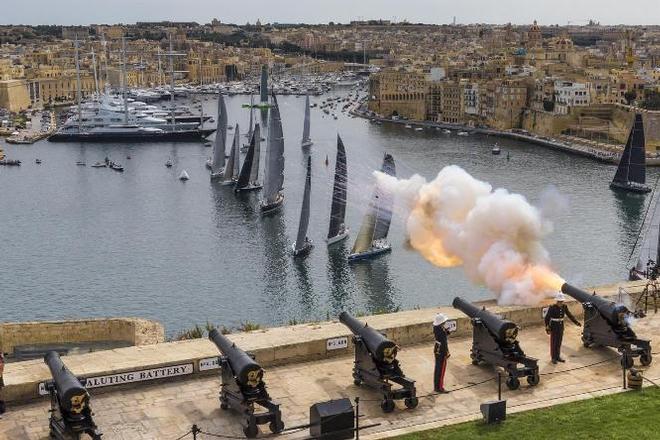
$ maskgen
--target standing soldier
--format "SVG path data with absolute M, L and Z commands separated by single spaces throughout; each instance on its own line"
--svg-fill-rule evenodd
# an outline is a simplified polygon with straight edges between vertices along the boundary
M 434 391 L 440 393 L 445 393 L 446 391 L 444 387 L 444 377 L 446 372 L 447 360 L 450 356 L 449 349 L 448 351 L 447 331 L 444 324 L 446 323 L 448 319 L 446 315 L 439 313 L 435 318 L 433 324 L 433 329 L 435 338 L 434 351 L 435 360 L 434 379 Z
M 545 321 L 546 333 L 550 335 L 550 348 L 552 363 L 557 365 L 557 362 L 566 362 L 560 355 L 564 329 L 564 316 L 567 316 L 576 326 L 581 326 L 580 322 L 572 315 L 565 303 L 565 297 L 562 293 L 558 293 L 555 298 L 557 302 L 549 307 L 545 317 Z

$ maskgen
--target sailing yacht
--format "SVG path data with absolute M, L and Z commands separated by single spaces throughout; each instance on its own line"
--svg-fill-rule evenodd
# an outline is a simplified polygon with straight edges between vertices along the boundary
M 305 148 L 314 145 L 310 137 L 310 108 L 309 95 L 306 95 L 305 106 L 303 133 L 301 143 L 301 147 Z
M 262 188 L 261 184 L 258 180 L 259 167 L 260 161 L 260 150 L 261 136 L 259 123 L 257 123 L 253 131 L 247 153 L 245 158 L 234 190 L 237 192 L 242 191 L 256 190 Z
M 249 127 L 248 131 L 245 136 L 248 140 L 248 144 L 243 145 L 245 148 L 249 148 L 251 140 L 253 136 L 254 128 L 253 116 L 254 112 L 254 101 L 252 93 L 250 96 L 250 105 L 249 110 L 250 112 Z
M 650 187 L 646 185 L 645 141 L 643 121 L 641 114 L 636 114 L 624 151 L 622 155 L 614 178 L 610 185 L 610 189 L 619 189 L 639 193 L 646 193 L 651 191 Z
M 370 258 L 391 251 L 391 245 L 386 241 L 389 230 L 392 215 L 393 201 L 393 194 L 381 186 L 377 184 L 368 210 L 351 252 L 348 257 L 348 261 L 351 262 Z M 396 176 L 394 159 L 391 155 L 385 154 L 381 171 L 392 176 Z
M 233 185 L 238 179 L 240 168 L 239 160 L 240 158 L 240 133 L 239 124 L 236 124 L 234 132 L 234 136 L 232 145 L 228 160 L 227 161 L 222 182 L 223 185 Z
M 328 245 L 340 242 L 348 237 L 349 231 L 345 224 L 345 218 L 347 195 L 347 165 L 345 149 L 342 141 L 339 135 L 337 135 L 337 150 L 331 208 L 330 223 L 326 241 Z
M 227 113 L 223 94 L 219 94 L 218 107 L 217 127 L 212 159 L 207 162 L 207 166 L 211 171 L 211 179 L 217 179 L 223 176 L 225 165 L 225 158 L 227 127 Z
M 260 88 L 260 103 L 256 106 L 263 109 L 270 107 L 268 103 L 268 65 L 262 65 L 260 85 L 259 90 Z
M 311 157 L 308 157 L 306 175 L 301 213 L 296 241 L 292 244 L 293 256 L 296 257 L 302 257 L 307 255 L 311 250 L 313 246 L 312 241 L 307 236 L 307 232 L 309 224 L 310 210 L 311 184 Z
M 272 94 L 272 103 L 269 115 L 265 170 L 264 183 L 263 198 L 260 204 L 260 209 L 263 214 L 273 212 L 280 208 L 284 200 L 284 196 L 282 192 L 284 180 L 284 142 L 283 133 L 279 109 L 276 97 Z

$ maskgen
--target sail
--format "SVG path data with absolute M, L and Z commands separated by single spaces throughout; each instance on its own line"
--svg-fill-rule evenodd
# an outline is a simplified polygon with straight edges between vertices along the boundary
M 351 252 L 353 254 L 363 253 L 371 249 L 372 245 L 372 238 L 374 233 L 375 223 L 375 217 L 373 207 L 370 206 L 367 213 L 364 218 L 359 232 Z
M 224 181 L 228 182 L 233 180 L 237 178 L 239 173 L 239 138 L 240 136 L 238 123 L 235 129 L 233 141 L 232 146 L 226 166 L 224 176 Z
M 311 141 L 310 136 L 310 108 L 309 95 L 306 96 L 305 105 L 304 122 L 303 129 L 302 142 L 303 144 L 307 143 Z
M 249 125 L 249 129 L 246 136 L 249 139 L 253 138 L 252 137 L 254 124 L 253 119 L 253 115 L 254 111 L 253 108 L 254 102 L 253 95 L 250 95 L 250 114 Z
M 261 103 L 266 103 L 268 100 L 268 65 L 262 65 L 261 75 L 260 90 L 260 97 Z
M 218 173 L 222 171 L 225 165 L 226 136 L 227 128 L 227 113 L 224 98 L 222 94 L 219 93 L 217 126 L 211 168 L 212 173 Z
M 345 217 L 347 196 L 347 165 L 345 149 L 342 141 L 339 135 L 337 137 L 337 151 L 333 190 L 331 207 L 330 222 L 328 234 L 329 239 L 339 234 L 345 221 Z
M 249 182 L 252 184 L 258 184 L 260 162 L 261 148 L 260 146 L 261 142 L 261 132 L 259 123 L 257 123 L 254 128 L 252 136 L 253 142 L 254 146 L 253 151 L 253 160 L 251 168 L 251 172 L 249 178 Z
M 265 204 L 271 204 L 276 201 L 279 193 L 283 189 L 284 173 L 284 144 L 283 133 L 278 105 L 274 94 L 272 97 L 272 105 L 269 114 L 269 122 L 265 169 L 266 173 L 264 179 L 264 190 L 263 194 Z
M 306 177 L 300 218 L 295 249 L 298 251 L 304 248 L 307 238 L 307 232 L 309 224 L 310 210 L 311 180 L 311 157 L 308 156 Z
M 374 232 L 373 240 L 377 240 L 386 238 L 388 234 L 391 221 L 394 197 L 394 194 L 389 190 L 377 184 L 374 194 L 374 200 L 376 220 Z M 396 176 L 395 165 L 393 157 L 386 153 L 381 170 L 384 173 L 392 176 Z
M 240 171 L 240 133 L 239 124 L 236 124 L 234 132 L 234 142 L 232 150 L 232 154 L 234 157 L 233 166 L 233 170 L 232 174 L 234 179 L 237 179 Z
M 640 184 L 646 184 L 645 142 L 643 119 L 641 114 L 636 114 L 633 126 L 631 130 L 626 148 L 627 148 L 630 143 L 630 160 L 628 176 L 628 181 Z
M 247 187 L 251 182 L 252 169 L 254 165 L 255 145 L 255 137 L 253 133 L 242 167 L 235 187 L 235 189 L 241 189 Z

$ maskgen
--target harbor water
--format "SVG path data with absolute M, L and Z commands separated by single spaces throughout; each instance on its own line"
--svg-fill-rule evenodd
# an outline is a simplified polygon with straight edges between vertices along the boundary
M 395 215 L 390 232 L 391 254 L 349 266 L 346 260 L 372 192 L 373 170 L 379 168 L 385 151 L 395 157 L 398 176 L 408 177 L 416 173 L 432 179 L 443 166 L 457 164 L 479 179 L 523 195 L 554 218 L 554 229 L 545 242 L 557 270 L 575 285 L 611 283 L 626 278 L 629 257 L 643 219 L 649 195 L 618 194 L 608 189 L 615 167 L 522 142 L 475 135 L 460 137 L 431 130 L 417 131 L 394 125 L 377 125 L 336 110 L 337 120 L 313 107 L 311 124 L 312 190 L 309 236 L 316 245 L 306 259 L 294 262 L 291 253 L 301 207 L 307 153 L 300 148 L 305 98 L 285 95 L 279 99 L 285 137 L 285 205 L 279 214 L 262 219 L 258 209 L 259 192 L 235 195 L 231 188 L 211 181 L 205 163 L 212 150 L 201 143 L 121 144 L 48 143 L 44 140 L 31 145 L 8 145 L 0 140 L 8 158 L 22 160 L 21 167 L 0 167 L 0 321 L 16 321 L 111 316 L 138 316 L 161 320 L 170 335 L 184 328 L 208 322 L 229 327 L 248 321 L 265 326 L 335 318 L 342 309 L 363 314 L 448 304 L 457 295 L 476 300 L 492 297 L 486 289 L 470 284 L 461 268 L 437 269 L 405 245 L 405 219 Z M 328 226 L 337 132 L 346 146 L 349 176 L 347 222 L 352 234 L 348 241 L 328 249 L 324 241 Z M 230 124 L 240 123 L 242 133 L 247 132 L 249 96 L 227 97 Z M 89 166 L 107 157 L 124 165 L 124 173 Z M 215 117 L 216 98 L 201 98 L 206 112 Z M 499 156 L 490 154 L 495 141 L 503 150 Z M 185 169 L 191 178 L 184 183 L 177 178 Z M 653 185 L 658 171 L 651 169 L 647 180 Z M 310 98 L 312 103 L 319 103 L 329 95 Z M 174 162 L 173 168 L 164 167 L 168 158 Z M 227 132 L 229 145 L 234 131 Z

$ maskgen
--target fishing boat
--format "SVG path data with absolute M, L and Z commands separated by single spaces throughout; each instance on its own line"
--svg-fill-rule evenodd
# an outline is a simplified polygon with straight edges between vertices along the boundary
M 308 157 L 306 174 L 302 205 L 297 236 L 295 241 L 292 246 L 293 254 L 294 257 L 302 257 L 307 255 L 311 251 L 313 244 L 311 240 L 307 237 L 307 232 L 309 224 L 310 210 L 311 184 L 311 157 Z
M 108 165 L 104 162 L 100 162 L 98 161 L 91 165 L 91 167 L 96 168 L 108 167 L 106 166 Z
M 269 125 L 265 161 L 266 159 L 265 168 L 263 198 L 260 203 L 260 207 L 262 214 L 272 213 L 280 208 L 284 201 L 284 196 L 282 192 L 284 180 L 284 139 L 278 104 L 275 95 L 273 95 L 268 125 Z
M 182 171 L 179 176 L 179 180 L 184 181 L 186 181 L 190 179 L 190 178 L 186 170 L 182 170 Z
M 499 155 L 501 153 L 501 149 L 498 144 L 494 144 L 496 145 L 491 149 L 491 153 L 494 155 Z
M 214 141 L 213 154 L 211 160 L 207 161 L 207 166 L 211 171 L 210 176 L 212 180 L 217 179 L 222 177 L 225 169 L 225 157 L 227 128 L 227 114 L 224 96 L 219 93 L 218 104 L 218 111 L 216 135 Z
M 309 95 L 306 96 L 305 105 L 304 118 L 303 131 L 301 143 L 301 147 L 305 148 L 314 145 L 310 137 L 310 108 Z
M 651 191 L 650 187 L 646 185 L 645 141 L 643 120 L 641 114 L 636 114 L 625 148 L 621 156 L 617 170 L 613 180 L 610 185 L 610 189 L 621 190 L 638 193 L 646 193 Z
M 326 240 L 328 246 L 340 242 L 349 236 L 349 230 L 345 224 L 345 217 L 347 197 L 347 163 L 345 149 L 341 137 L 337 134 L 337 149 L 333 189 L 331 207 L 330 221 L 328 233 Z M 326 157 L 326 166 L 327 164 L 327 155 Z
M 381 254 L 391 251 L 391 246 L 387 241 L 387 237 L 391 221 L 393 204 L 393 194 L 388 190 L 377 183 L 373 195 L 371 202 L 351 252 L 348 257 L 348 261 L 351 262 L 372 258 Z M 392 176 L 396 176 L 394 158 L 390 155 L 386 153 L 381 170 L 384 173 Z
M 240 170 L 240 132 L 239 125 L 236 124 L 231 150 L 224 171 L 222 183 L 224 185 L 231 185 L 235 184 L 238 178 Z
M 258 180 L 259 176 L 260 156 L 260 142 L 261 144 L 260 126 L 257 122 L 253 131 L 252 138 L 235 187 L 235 191 L 245 191 L 256 190 L 262 188 L 261 184 Z

